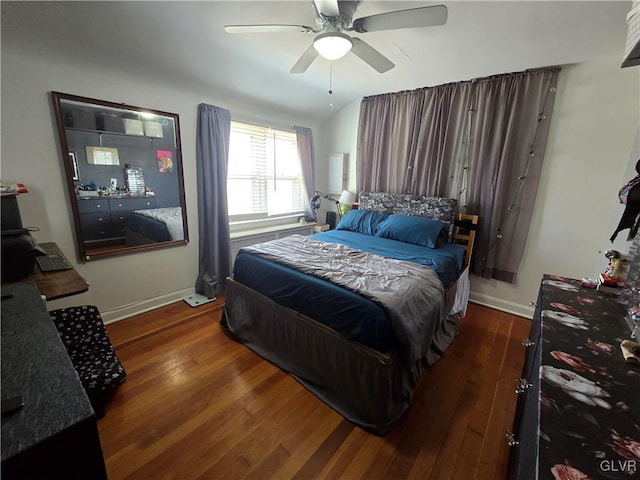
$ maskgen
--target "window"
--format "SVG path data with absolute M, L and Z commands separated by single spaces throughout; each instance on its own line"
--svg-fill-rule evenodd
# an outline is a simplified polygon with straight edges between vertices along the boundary
M 230 221 L 256 220 L 303 213 L 304 208 L 304 189 L 295 133 L 271 128 L 235 122 L 231 122 L 227 187 L 228 191 L 228 204 Z

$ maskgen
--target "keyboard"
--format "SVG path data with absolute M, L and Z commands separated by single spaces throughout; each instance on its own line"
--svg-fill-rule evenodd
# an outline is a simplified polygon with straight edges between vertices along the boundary
M 63 270 L 71 269 L 72 267 L 67 261 L 66 259 L 56 254 L 52 254 L 48 255 L 34 257 L 42 272 L 47 272 Z

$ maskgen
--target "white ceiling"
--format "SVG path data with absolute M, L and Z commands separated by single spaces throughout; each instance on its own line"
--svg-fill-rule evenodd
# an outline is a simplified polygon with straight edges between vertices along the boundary
M 324 119 L 348 103 L 367 95 L 404 90 L 531 68 L 580 62 L 615 55 L 622 59 L 626 35 L 626 15 L 631 8 L 631 1 L 502 1 L 496 2 L 474 1 L 360 1 L 354 18 L 390 11 L 444 3 L 448 8 L 448 22 L 442 26 L 356 34 L 395 63 L 397 67 L 380 75 L 352 53 L 333 63 L 333 96 L 329 97 L 330 62 L 319 57 L 304 74 L 292 75 L 289 70 L 312 41 L 313 34 L 291 33 L 269 34 L 227 34 L 222 27 L 227 24 L 278 23 L 316 26 L 311 0 L 300 1 L 119 2 L 2 2 L 2 45 L 54 53 L 62 62 L 78 62 L 155 75 L 182 88 L 208 92 L 216 99 L 228 98 L 270 106 L 294 115 Z

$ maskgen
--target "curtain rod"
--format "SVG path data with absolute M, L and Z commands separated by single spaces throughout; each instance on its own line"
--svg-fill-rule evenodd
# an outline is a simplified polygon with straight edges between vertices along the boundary
M 523 71 L 498 74 L 485 77 L 477 77 L 472 79 L 453 82 L 432 86 L 421 87 L 411 90 L 403 90 L 395 92 L 391 92 L 363 97 L 363 100 L 378 98 L 382 98 L 388 96 L 395 96 L 404 95 L 412 93 L 416 93 L 434 88 L 439 88 L 444 87 L 448 88 L 464 84 L 471 84 L 489 80 L 493 80 L 501 78 L 516 77 L 531 74 L 558 71 L 562 68 L 559 66 L 551 66 L 547 67 L 544 67 L 529 69 Z

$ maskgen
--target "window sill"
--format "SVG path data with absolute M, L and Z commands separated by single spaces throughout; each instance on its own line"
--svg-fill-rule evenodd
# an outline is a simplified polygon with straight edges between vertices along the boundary
M 265 226 L 257 228 L 235 231 L 230 233 L 230 237 L 233 241 L 235 239 L 262 235 L 267 233 L 280 232 L 288 230 L 304 229 L 308 230 L 312 230 L 314 223 L 288 223 L 288 224 Z
M 230 232 L 232 236 L 237 233 L 242 234 L 243 232 L 266 229 L 270 229 L 285 225 L 285 226 L 298 225 L 300 220 L 304 215 L 300 213 L 298 214 L 293 214 L 276 217 L 247 220 L 242 220 L 230 221 L 229 224 Z

